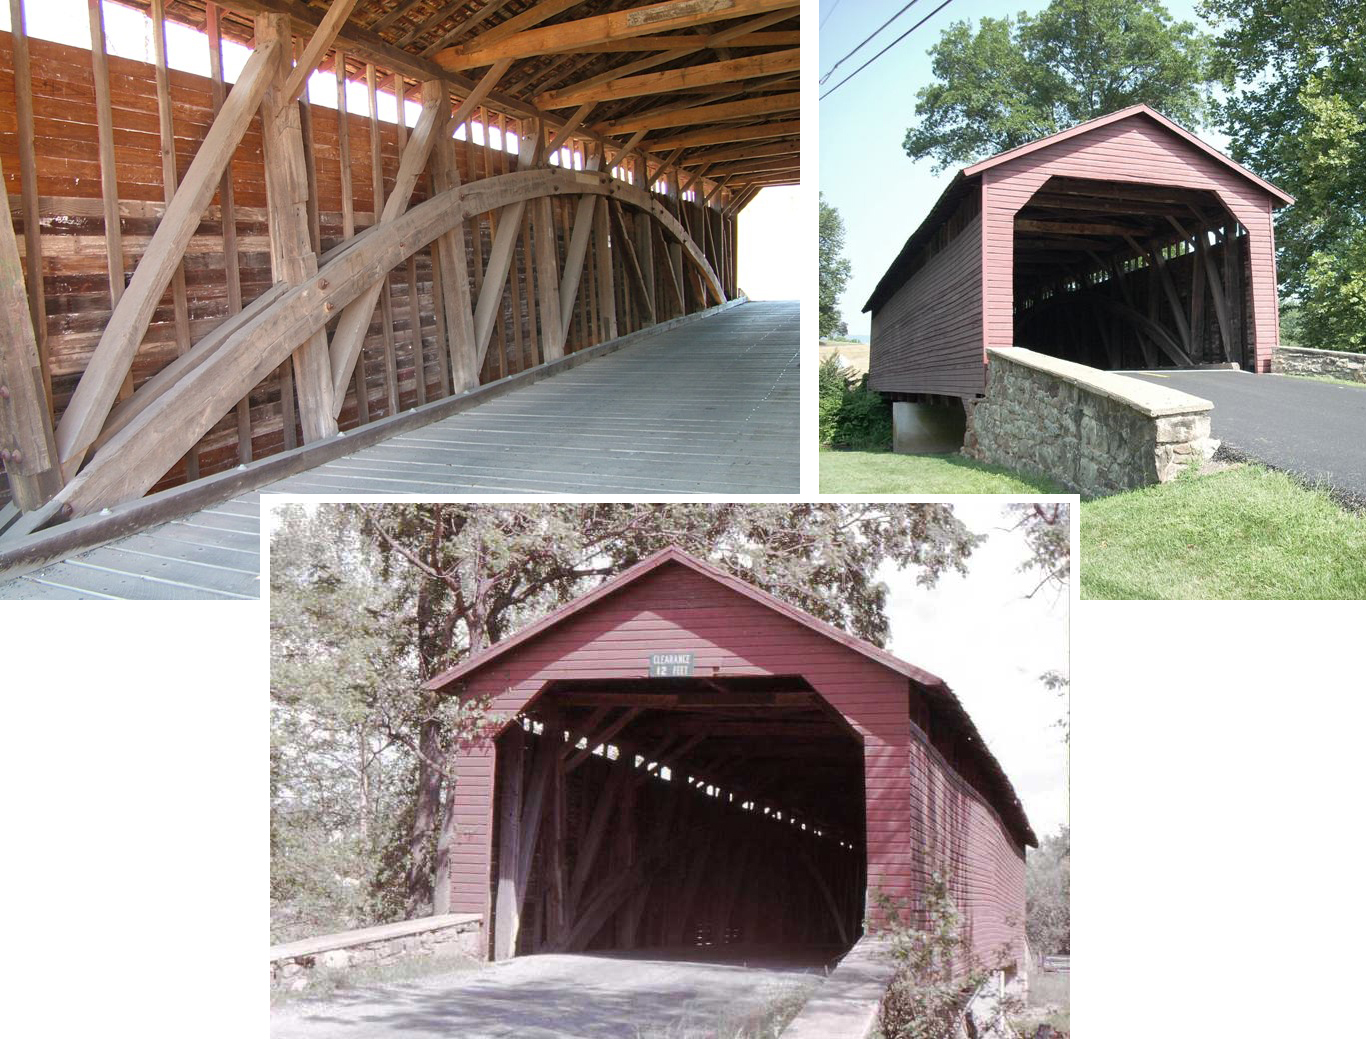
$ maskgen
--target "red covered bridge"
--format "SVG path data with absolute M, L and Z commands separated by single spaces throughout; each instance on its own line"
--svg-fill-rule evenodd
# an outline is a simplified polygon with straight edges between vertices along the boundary
M 1092 120 L 961 169 L 878 284 L 863 311 L 872 311 L 870 386 L 914 401 L 978 396 L 985 390 L 986 348 L 1019 346 L 1104 369 L 1182 367 L 1232 362 L 1249 371 L 1267 372 L 1279 335 L 1272 212 L 1293 199 L 1147 106 L 1139 105 Z
M 456 696 L 493 696 L 492 711 L 507 718 L 494 741 L 466 747 L 459 756 L 449 909 L 483 914 L 494 958 L 544 951 L 750 944 L 849 944 L 858 938 L 867 904 L 882 890 L 904 907 L 914 902 L 929 871 L 945 870 L 970 921 L 981 959 L 1023 958 L 1024 847 L 1037 844 L 1022 806 L 958 700 L 942 680 L 675 548 L 650 557 L 521 632 L 436 678 L 428 686 Z

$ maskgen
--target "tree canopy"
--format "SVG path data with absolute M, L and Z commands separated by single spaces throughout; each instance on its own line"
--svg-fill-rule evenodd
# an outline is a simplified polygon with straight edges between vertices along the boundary
M 852 274 L 851 264 L 842 254 L 845 242 L 845 228 L 838 210 L 826 204 L 822 194 L 819 199 L 819 338 L 847 335 L 847 325 L 841 317 L 838 302 Z
M 971 163 L 1089 119 L 1142 102 L 1184 125 L 1200 126 L 1207 112 L 1210 82 L 1208 37 L 1189 22 L 1175 22 L 1160 0 L 1054 0 L 1042 13 L 982 19 L 976 29 L 968 20 L 950 24 L 930 51 L 935 82 L 917 91 L 916 124 L 907 130 L 902 146 L 912 159 L 934 158 L 937 171 Z
M 1218 119 L 1230 137 L 1233 157 L 1297 198 L 1295 204 L 1277 213 L 1278 272 L 1295 322 L 1284 338 L 1329 349 L 1366 351 L 1366 134 L 1366 0 L 1205 0 L 1201 13 L 1221 25 L 1214 52 L 1214 67 L 1229 93 L 1218 109 Z

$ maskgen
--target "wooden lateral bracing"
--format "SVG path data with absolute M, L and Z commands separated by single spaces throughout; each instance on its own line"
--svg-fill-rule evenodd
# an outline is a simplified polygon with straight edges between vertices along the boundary
M 489 5 L 463 24 L 460 13 L 413 8 L 410 16 L 366 0 L 310 8 L 292 0 L 236 0 L 220 5 L 148 0 L 158 61 L 149 65 L 29 39 L 24 33 L 0 34 L 0 85 L 11 82 L 22 136 L 0 135 L 0 158 L 20 172 L 11 209 L 20 239 L 21 283 L 64 486 L 79 498 L 43 507 L 26 528 L 98 508 L 79 493 L 122 499 L 253 460 L 452 393 L 738 294 L 732 263 L 734 204 L 753 182 L 689 158 L 705 144 L 651 139 L 689 135 L 730 143 L 754 142 L 764 157 L 795 155 L 796 91 L 781 71 L 795 64 L 797 5 L 743 0 L 654 5 L 527 2 Z M 220 394 L 198 404 L 199 374 L 269 321 L 285 297 L 383 225 L 437 194 L 465 190 L 512 167 L 507 151 L 474 143 L 480 127 L 536 134 L 543 170 L 552 149 L 618 187 L 556 188 L 481 212 L 402 253 L 395 278 L 377 271 L 378 307 L 367 290 L 338 303 L 291 350 L 219 414 Z M 386 122 L 308 105 L 303 86 L 314 67 L 330 71 L 340 86 L 356 78 L 421 99 L 432 119 L 409 134 Z M 207 31 L 212 77 L 203 80 L 168 67 L 162 9 Z M 529 33 L 583 34 L 603 15 L 653 18 L 669 11 L 667 25 L 528 55 Z M 111 461 L 150 432 L 180 451 L 152 477 L 144 465 L 118 471 Z M 509 54 L 461 73 L 432 61 L 443 49 L 502 49 Z M 223 84 L 220 39 L 258 45 L 238 83 Z M 198 436 L 193 442 L 160 429 L 183 416 Z M 656 196 L 641 187 L 653 174 L 670 193 Z M 726 86 L 745 93 L 744 105 L 727 105 Z M 91 19 L 99 41 L 100 5 L 92 0 Z M 555 110 L 575 90 L 594 94 Z M 463 126 L 466 148 L 449 140 Z M 191 402 L 168 412 L 167 398 Z

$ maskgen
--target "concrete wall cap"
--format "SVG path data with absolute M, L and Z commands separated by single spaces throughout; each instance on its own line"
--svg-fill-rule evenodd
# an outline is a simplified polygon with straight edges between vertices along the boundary
M 1045 373 L 1114 401 L 1122 403 L 1151 418 L 1173 415 L 1209 412 L 1213 407 L 1212 402 L 1179 391 L 1131 377 L 1104 371 L 1019 347 L 988 348 L 987 353 L 1031 369 Z
M 478 926 L 483 921 L 479 914 L 458 913 L 440 915 L 325 935 L 272 946 L 270 950 L 270 962 L 276 962 L 364 944 L 415 935 L 461 925 Z
M 1342 351 L 1287 345 L 1273 346 L 1273 353 L 1279 351 L 1320 355 L 1358 362 L 1366 361 L 1366 354 L 1354 351 Z

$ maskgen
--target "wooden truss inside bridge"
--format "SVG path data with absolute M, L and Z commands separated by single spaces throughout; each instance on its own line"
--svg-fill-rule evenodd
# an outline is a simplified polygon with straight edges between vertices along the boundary
M 0 518 L 7 539 L 305 444 L 560 358 L 579 349 L 738 297 L 735 216 L 764 187 L 798 181 L 798 6 L 794 0 L 469 0 L 334 0 L 130 1 L 150 15 L 157 60 L 151 66 L 106 55 L 100 0 L 90 0 L 91 52 L 28 38 L 20 0 L 10 0 L 14 32 L 0 35 L 0 95 L 14 122 L 0 125 L 0 169 L 10 171 L 12 223 L 0 223 L 0 445 L 12 502 Z M 167 20 L 204 30 L 213 74 L 206 79 L 167 68 Z M 364 85 L 370 109 L 364 117 L 310 103 L 306 83 L 315 70 Z M 421 107 L 414 127 L 377 118 L 380 90 Z M 249 44 L 253 53 L 232 86 L 223 78 L 223 39 Z

